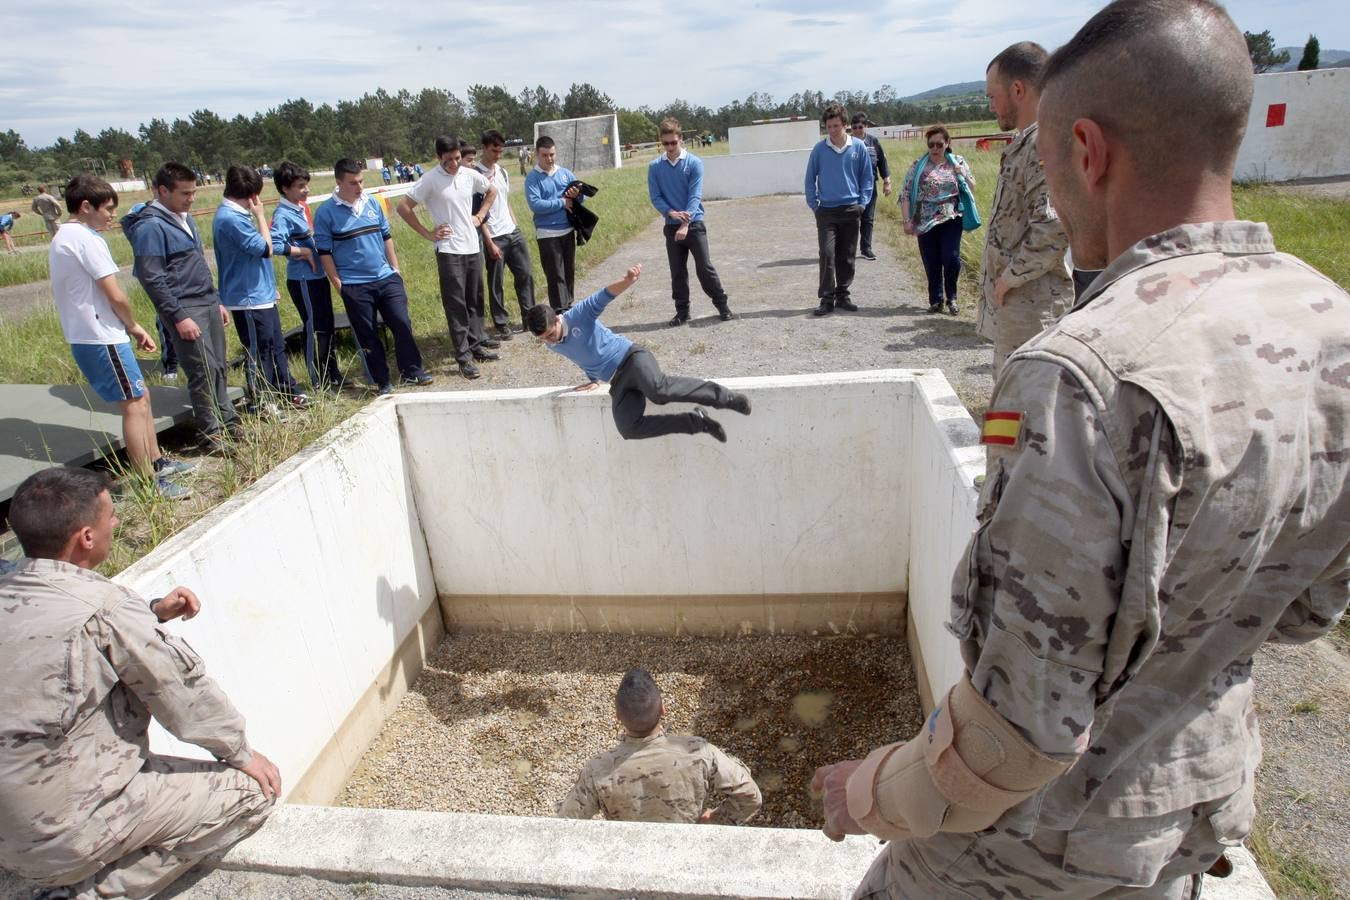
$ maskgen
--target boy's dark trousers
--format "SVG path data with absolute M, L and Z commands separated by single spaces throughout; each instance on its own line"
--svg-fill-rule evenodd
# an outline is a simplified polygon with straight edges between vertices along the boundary
M 549 302 L 554 311 L 564 311 L 572 305 L 574 294 L 574 278 L 576 243 L 576 237 L 574 231 L 560 237 L 537 239 L 541 263 L 546 279 Z
M 698 434 L 705 430 L 703 417 L 693 412 L 649 416 L 644 414 L 647 401 L 660 405 L 672 402 L 684 402 L 724 409 L 732 397 L 732 392 L 720 384 L 695 378 L 665 375 L 655 357 L 644 348 L 634 346 L 609 382 L 613 417 L 620 435 L 626 439 L 644 439 L 670 434 Z
M 373 282 L 357 284 L 343 283 L 340 294 L 368 375 L 376 388 L 392 384 L 384 350 L 377 331 L 376 316 L 389 328 L 393 336 L 397 364 L 403 378 L 414 378 L 424 373 L 420 351 L 416 343 L 409 316 L 406 291 L 401 276 L 396 273 Z
M 688 317 L 690 308 L 690 292 L 688 274 L 688 257 L 692 254 L 694 258 L 695 272 L 702 289 L 719 311 L 726 308 L 728 299 L 719 277 L 711 261 L 705 224 L 701 221 L 689 222 L 688 236 L 682 242 L 673 238 L 680 225 L 676 223 L 667 223 L 664 227 L 667 254 L 671 273 L 672 291 L 676 312 L 681 317 Z
M 461 254 L 437 252 L 436 257 L 442 305 L 446 316 L 456 361 L 461 364 L 469 363 L 485 338 L 482 296 L 481 257 L 479 253 Z
M 816 212 L 819 252 L 819 278 L 818 297 L 821 304 L 831 306 L 837 302 L 849 300 L 849 290 L 854 277 L 861 216 L 864 209 L 860 204 L 841 207 L 819 207 Z
M 278 310 L 275 305 L 264 309 L 244 309 L 230 310 L 236 331 L 245 353 L 244 363 L 247 401 L 250 411 L 257 412 L 267 392 L 291 397 L 298 392 L 291 376 L 285 352 L 285 344 Z
M 502 256 L 494 260 L 484 247 L 483 255 L 486 268 L 491 318 L 497 327 L 506 327 L 511 320 L 504 304 L 504 272 L 508 267 L 512 274 L 515 291 L 523 324 L 525 312 L 535 304 L 535 299 L 530 258 L 523 234 L 518 228 L 508 234 L 492 239 Z
M 225 327 L 220 318 L 221 308 L 215 293 L 203 297 L 180 300 L 185 315 L 196 323 L 201 333 L 195 341 L 181 339 L 173 326 L 166 326 L 166 332 L 171 336 L 181 368 L 186 373 L 195 426 L 201 435 L 216 434 L 238 419 L 228 394 Z
M 335 324 L 330 284 L 326 278 L 313 279 L 288 279 L 287 284 L 288 292 L 298 310 L 305 329 L 305 357 L 311 383 L 316 388 L 341 384 L 341 377 L 337 361 L 334 338 Z

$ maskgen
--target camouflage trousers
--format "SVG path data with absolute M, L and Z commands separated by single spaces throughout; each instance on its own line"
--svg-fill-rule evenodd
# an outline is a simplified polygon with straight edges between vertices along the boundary
M 76 873 L 77 882 L 71 885 L 69 875 L 55 883 L 69 884 L 71 895 L 82 900 L 122 897 L 149 898 L 205 857 L 223 851 L 261 827 L 273 808 L 251 777 L 224 764 L 171 757 L 152 756 L 124 791 L 141 801 L 134 821 L 109 821 L 110 840 L 88 864 L 99 867 L 90 874 Z
M 1072 307 L 1074 296 L 1071 282 L 1067 277 L 1063 279 L 1040 279 L 1007 292 L 1003 306 L 995 308 L 993 296 L 982 299 L 981 319 L 988 321 L 981 332 L 991 336 L 993 341 L 993 378 L 996 382 L 1004 364 L 1011 353 L 1058 319 Z
M 889 843 L 874 861 L 853 895 L 854 900 L 901 898 L 908 900 L 1001 900 L 1128 898 L 1132 900 L 1198 900 L 1202 875 L 1226 849 L 1212 822 L 1234 814 L 1250 816 L 1250 793 L 1147 819 L 1121 820 L 1101 819 L 1072 831 L 1041 830 L 1024 841 L 992 830 L 976 834 L 940 833 L 930 838 Z M 1225 840 L 1235 840 L 1225 828 Z

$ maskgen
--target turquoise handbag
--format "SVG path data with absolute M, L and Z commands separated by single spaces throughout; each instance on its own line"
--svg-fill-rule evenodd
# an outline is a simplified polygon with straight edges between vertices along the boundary
M 959 173 L 959 169 L 952 154 L 948 151 L 947 160 L 957 172 L 958 193 L 961 212 L 963 231 L 968 232 L 978 229 L 982 224 L 974 196 L 965 180 Z

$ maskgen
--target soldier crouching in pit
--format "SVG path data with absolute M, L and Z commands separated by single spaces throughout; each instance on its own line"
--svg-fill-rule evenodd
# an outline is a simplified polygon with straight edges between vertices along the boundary
M 600 812 L 609 820 L 682 823 L 743 824 L 756 814 L 762 803 L 761 793 L 748 770 L 740 761 L 699 737 L 667 735 L 660 723 L 665 711 L 660 691 L 648 671 L 636 667 L 624 675 L 616 695 L 616 717 L 627 733 L 618 746 L 589 760 L 572 789 L 559 806 L 558 817 L 588 819 Z M 715 790 L 725 795 L 726 801 L 717 808 L 705 809 L 707 797 Z
M 1220 5 L 1205 0 L 1116 0 L 1050 58 L 1041 83 L 1038 144 L 1049 188 L 1079 266 L 1104 269 L 1068 314 L 1012 353 L 995 389 L 983 436 L 992 449 L 975 532 L 954 581 L 950 629 L 959 639 L 966 672 L 914 739 L 817 771 L 814 786 L 824 789 L 826 835 L 867 832 L 890 840 L 854 897 L 961 898 L 1194 898 L 1207 869 L 1224 874 L 1222 853 L 1248 835 L 1253 819 L 1253 781 L 1260 754 L 1251 660 L 1264 641 L 1307 642 L 1327 633 L 1345 612 L 1350 588 L 1350 433 L 1350 296 L 1309 266 L 1277 251 L 1265 224 L 1235 220 L 1231 179 L 1254 92 L 1244 37 Z
M 70 468 L 53 468 L 34 474 L 18 486 L 8 518 L 27 555 L 0 584 L 0 866 L 50 888 L 38 896 L 52 898 L 151 897 L 206 855 L 221 851 L 259 828 L 271 811 L 282 784 L 277 767 L 247 744 L 243 718 L 218 686 L 205 676 L 203 663 L 187 643 L 161 626 L 174 618 L 192 619 L 201 606 L 193 592 L 182 586 L 151 602 L 91 571 L 108 556 L 116 520 L 105 474 Z M 147 733 L 152 716 L 174 736 L 209 750 L 219 763 L 151 755 Z

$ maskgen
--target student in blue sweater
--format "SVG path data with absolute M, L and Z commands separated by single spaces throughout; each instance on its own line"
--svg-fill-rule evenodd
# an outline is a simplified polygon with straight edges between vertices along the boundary
M 693 253 L 696 274 L 703 291 L 713 301 L 722 322 L 736 318 L 729 308 L 728 298 L 710 258 L 702 201 L 703 165 L 701 159 L 684 148 L 678 120 L 667 117 L 659 125 L 659 137 L 665 153 L 652 161 L 648 169 L 649 196 L 653 206 L 664 216 L 664 233 L 671 274 L 672 294 L 675 304 L 675 315 L 669 323 L 674 328 L 689 322 L 690 294 L 688 279 L 688 256 Z
M 435 380 L 423 370 L 421 355 L 410 323 L 406 290 L 401 277 L 390 226 L 378 200 L 363 193 L 364 169 L 358 161 L 344 157 L 335 164 L 335 190 L 314 214 L 314 237 L 320 262 L 329 280 L 341 296 L 369 378 L 380 395 L 392 394 L 394 389 L 376 322 L 376 313 L 393 335 L 397 362 L 404 385 L 429 385 Z
M 223 199 L 214 216 L 212 229 L 221 304 L 230 313 L 245 355 L 244 364 L 248 411 L 255 414 L 266 411 L 274 398 L 301 409 L 308 404 L 308 397 L 299 391 L 290 374 L 277 302 L 279 298 L 273 268 L 270 232 L 259 196 L 263 186 L 262 177 L 250 166 L 230 165 L 224 181 Z
M 334 340 L 335 324 L 329 281 L 319 266 L 317 248 L 304 206 L 309 196 L 310 174 L 303 166 L 284 160 L 274 171 L 274 182 L 281 197 L 272 217 L 270 232 L 273 253 L 287 258 L 287 290 L 298 311 L 305 329 L 305 360 L 313 389 L 336 394 L 341 384 Z
M 526 314 L 526 326 L 552 350 L 576 363 L 590 380 L 575 390 L 583 392 L 595 389 L 602 380 L 610 381 L 613 419 L 623 439 L 644 439 L 670 434 L 709 434 L 722 443 L 728 440 L 723 426 L 698 408 L 689 413 L 645 415 L 646 403 L 689 402 L 750 415 L 750 398 L 711 381 L 664 374 L 651 352 L 616 334 L 598 320 L 609 303 L 638 280 L 642 266 L 629 267 L 623 279 L 586 298 L 561 315 L 545 305 L 535 305 Z
M 574 276 L 576 239 L 568 214 L 573 204 L 583 202 L 578 188 L 568 186 L 577 179 L 570 170 L 556 164 L 556 147 L 553 139 L 545 134 L 536 141 L 536 166 L 526 178 L 525 189 L 527 203 L 533 214 L 537 246 L 547 285 L 550 306 L 558 313 L 572 306 L 574 294 Z
M 818 316 L 829 315 L 835 308 L 855 312 L 858 308 L 850 299 L 849 291 L 854 275 L 862 215 L 872 198 L 875 185 L 874 167 L 865 143 L 847 134 L 848 113 L 840 104 L 830 104 L 824 110 L 822 121 L 828 136 L 814 146 L 808 160 L 804 189 L 807 205 L 815 214 L 818 236 L 819 258 Z

